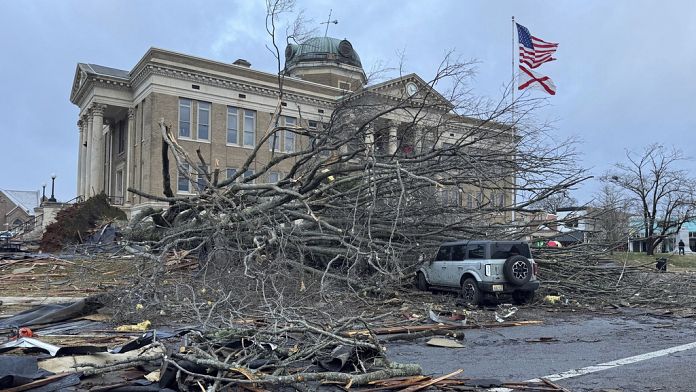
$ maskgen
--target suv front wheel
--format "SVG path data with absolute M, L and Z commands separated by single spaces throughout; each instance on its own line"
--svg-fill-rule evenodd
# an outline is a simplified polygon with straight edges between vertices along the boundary
M 480 305 L 481 301 L 481 293 L 478 287 L 476 280 L 472 278 L 468 278 L 463 281 L 461 288 L 461 293 L 463 301 L 467 304 L 471 305 L 476 306 Z
M 418 272 L 416 276 L 416 286 L 418 290 L 424 291 L 428 291 L 429 287 L 428 283 L 423 272 Z

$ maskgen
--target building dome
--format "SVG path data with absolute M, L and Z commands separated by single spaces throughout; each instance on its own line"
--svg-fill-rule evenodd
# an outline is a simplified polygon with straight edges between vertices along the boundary
M 310 62 L 329 62 L 349 65 L 362 68 L 360 58 L 349 41 L 345 39 L 341 40 L 329 37 L 313 37 L 299 44 L 290 44 L 286 47 L 285 54 L 285 68 L 288 69 L 301 63 Z

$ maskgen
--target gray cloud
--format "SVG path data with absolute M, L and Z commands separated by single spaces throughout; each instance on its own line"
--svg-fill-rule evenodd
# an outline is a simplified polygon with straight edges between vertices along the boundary
M 696 28 L 691 19 L 696 13 L 696 3 L 689 1 L 466 1 L 382 1 L 299 1 L 321 32 L 330 7 L 339 24 L 330 26 L 329 35 L 351 40 L 367 68 L 378 63 L 392 68 L 400 65 L 399 52 L 404 52 L 404 71 L 430 78 L 446 52 L 454 48 L 464 58 L 478 59 L 477 75 L 470 85 L 476 94 L 496 98 L 511 75 L 511 15 L 541 38 L 560 43 L 557 62 L 544 65 L 540 71 L 553 77 L 559 92 L 539 114 L 542 119 L 556 119 L 555 139 L 578 135 L 583 141 L 584 164 L 599 174 L 607 165 L 621 158 L 625 149 L 637 149 L 656 140 L 688 149 L 696 143 L 692 113 L 696 63 Z M 89 62 L 130 70 L 151 45 L 220 61 L 246 58 L 258 69 L 272 72 L 275 63 L 265 47 L 269 42 L 264 30 L 264 2 L 238 1 L 59 1 L 32 1 L 0 2 L 0 84 L 3 88 L 0 109 L 0 132 L 4 146 L 3 161 L 13 169 L 2 173 L 0 187 L 14 189 L 38 189 L 53 171 L 58 174 L 58 198 L 69 199 L 75 194 L 77 127 L 77 109 L 67 99 L 77 62 Z M 591 183 L 583 191 L 593 190 Z

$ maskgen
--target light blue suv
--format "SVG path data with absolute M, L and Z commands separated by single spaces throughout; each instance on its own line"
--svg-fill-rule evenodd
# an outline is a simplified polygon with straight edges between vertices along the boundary
M 511 295 L 515 304 L 522 304 L 530 301 L 540 284 L 537 278 L 538 266 L 533 260 L 528 243 L 521 241 L 460 240 L 444 243 L 440 246 L 435 258 L 425 263 L 416 274 L 416 286 L 422 290 L 437 289 L 450 291 L 460 290 L 464 301 L 472 305 L 480 305 L 486 294 L 498 296 L 503 295 Z

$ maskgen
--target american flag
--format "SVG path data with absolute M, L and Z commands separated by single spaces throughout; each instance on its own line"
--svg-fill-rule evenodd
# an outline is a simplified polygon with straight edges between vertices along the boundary
M 528 29 L 520 24 L 516 24 L 518 33 L 519 47 L 519 62 L 533 69 L 538 67 L 543 63 L 555 60 L 552 56 L 555 52 L 559 44 L 547 42 L 531 35 Z

